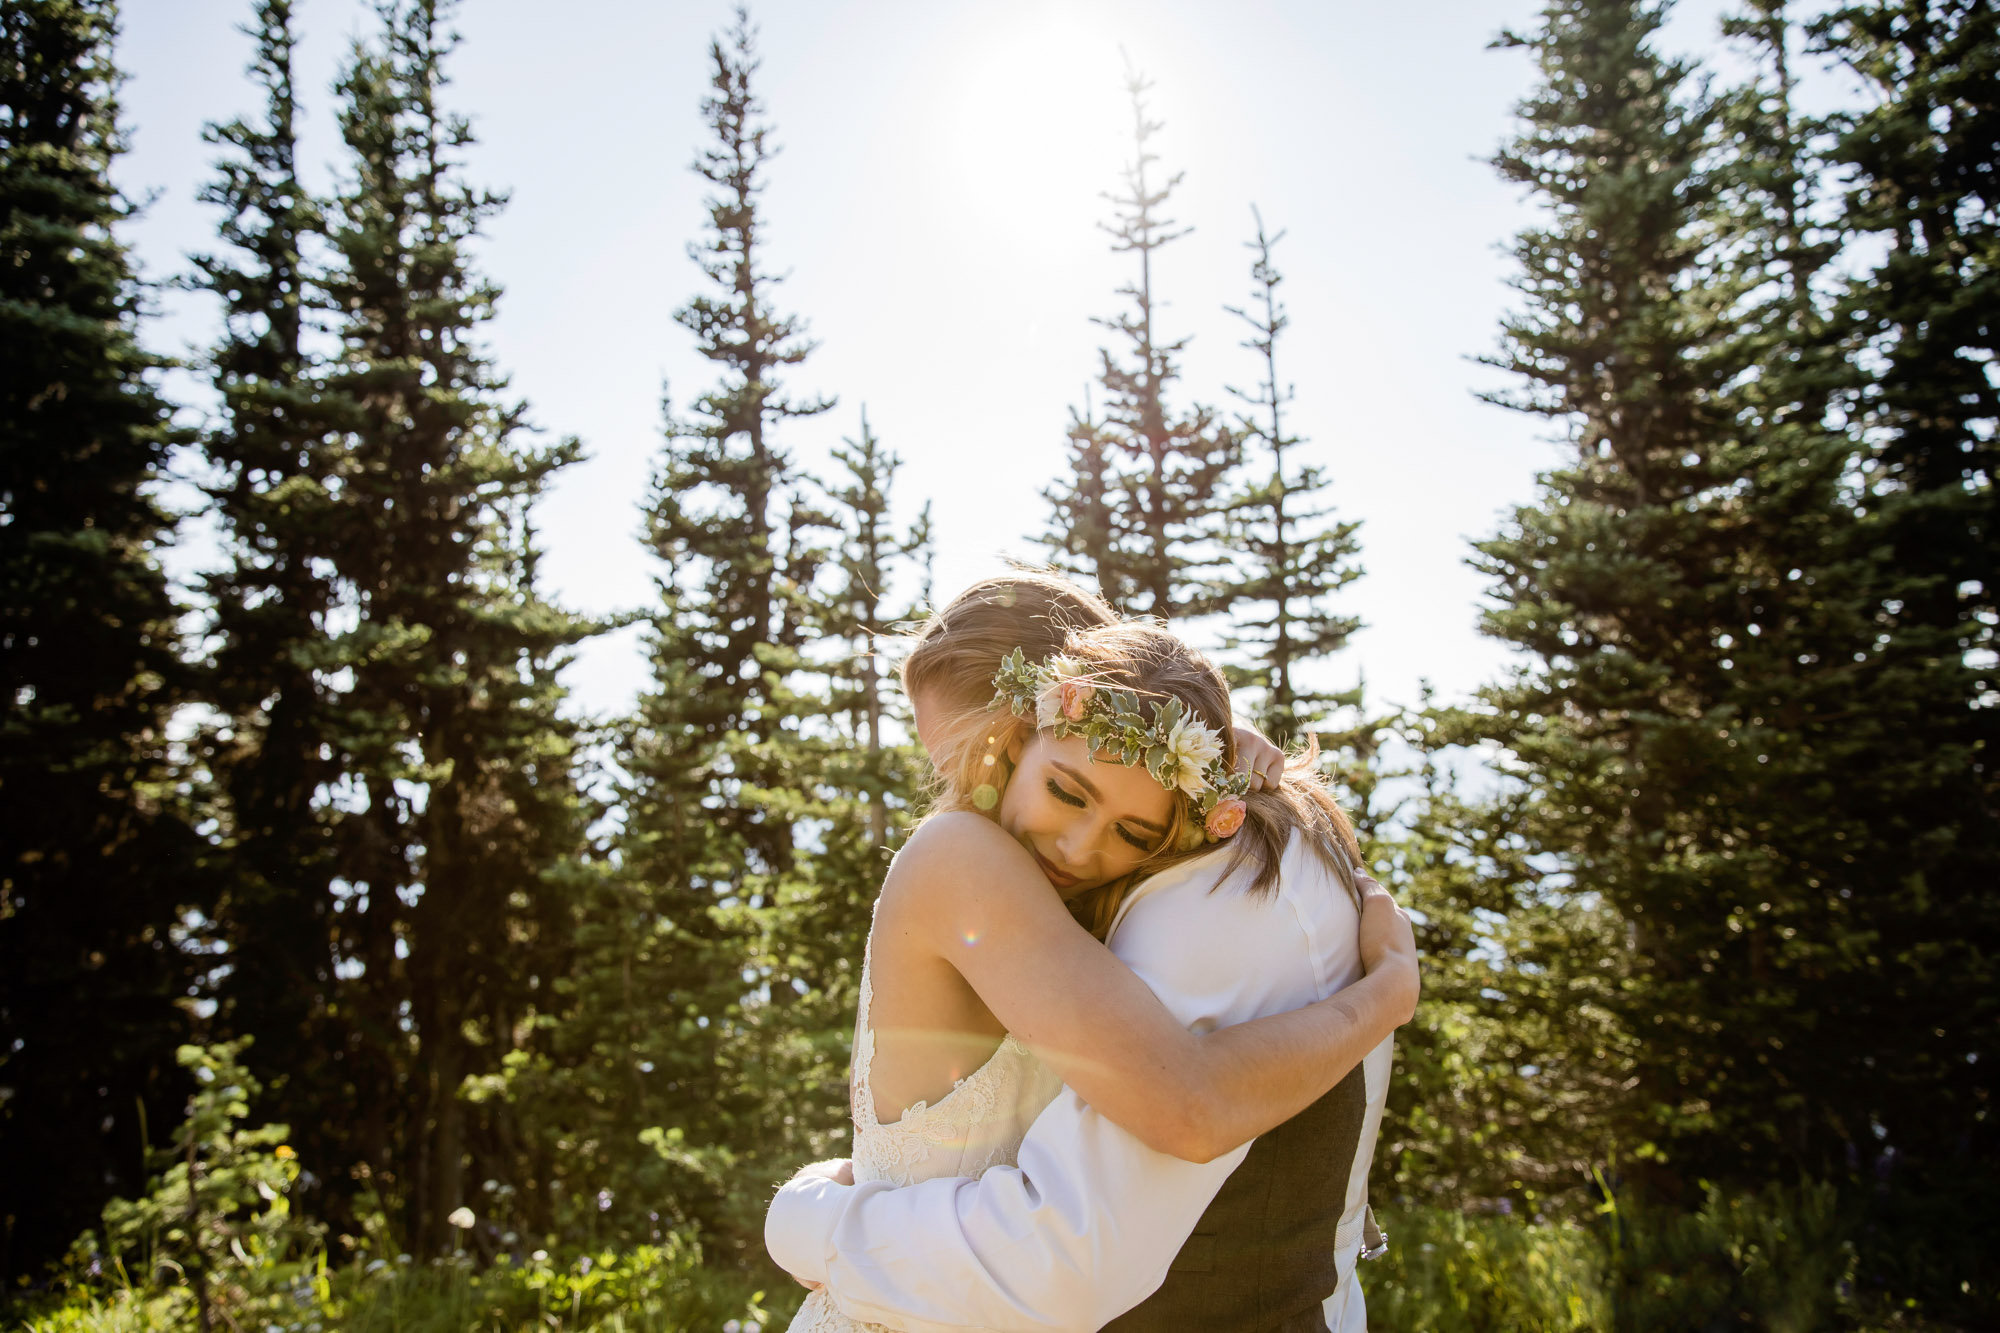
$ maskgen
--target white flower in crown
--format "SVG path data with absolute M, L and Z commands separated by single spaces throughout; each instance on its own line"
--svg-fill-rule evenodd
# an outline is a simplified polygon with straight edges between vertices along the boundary
M 1049 659 L 1044 668 L 1045 685 L 1037 696 L 1037 726 L 1044 729 L 1055 727 L 1059 721 L 1080 721 L 1093 691 L 1083 679 L 1088 673 L 1087 665 L 1072 657 L 1059 654 Z
M 1174 723 L 1164 742 L 1171 756 L 1169 772 L 1179 790 L 1190 796 L 1197 796 L 1210 785 L 1204 771 L 1224 754 L 1223 744 L 1216 732 L 1190 717 L 1182 717 Z

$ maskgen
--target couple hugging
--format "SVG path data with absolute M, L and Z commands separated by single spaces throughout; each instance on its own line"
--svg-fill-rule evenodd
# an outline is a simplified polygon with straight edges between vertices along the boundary
M 894 859 L 878 900 L 862 969 L 851 1082 L 852 1159 L 808 1166 L 779 1190 L 765 1221 L 771 1257 L 811 1290 L 791 1330 L 1349 1330 L 1366 1328 L 1354 1266 L 1369 1230 L 1365 1180 L 1386 1092 L 1392 1030 L 1412 1015 L 1419 983 L 1409 921 L 1360 867 L 1353 831 L 1305 754 L 1287 759 L 1259 735 L 1233 727 L 1226 685 L 1213 666 L 1156 624 L 1120 621 L 1103 602 L 1056 578 L 1018 571 L 978 585 L 930 618 L 903 667 L 903 681 L 936 776 L 935 806 Z

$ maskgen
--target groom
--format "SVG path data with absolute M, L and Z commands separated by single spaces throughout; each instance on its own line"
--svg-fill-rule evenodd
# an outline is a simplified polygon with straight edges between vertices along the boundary
M 810 1168 L 781 1189 L 767 1215 L 766 1244 L 778 1264 L 807 1285 L 824 1285 L 844 1314 L 903 1330 L 1210 1330 L 1270 1333 L 1365 1330 L 1365 1311 L 1352 1268 L 1362 1248 L 1367 1172 L 1385 1095 L 1390 1054 L 1387 1040 L 1318 1103 L 1252 1144 L 1200 1165 L 1155 1153 L 1064 1089 L 1028 1130 L 1015 1167 L 995 1167 L 980 1177 L 847 1185 Z M 1266 900 L 1216 882 L 1214 858 L 1199 858 L 1152 877 L 1124 907 L 1107 943 L 1183 1023 L 1201 1031 L 1297 1007 L 1338 991 L 1362 975 L 1359 929 L 1331 929 L 1290 907 L 1293 892 L 1318 903 L 1348 897 L 1333 872 L 1295 844 L 1281 868 L 1289 893 Z M 1392 908 L 1367 913 L 1368 926 L 1401 932 L 1382 966 L 1407 971 L 1410 1009 L 1416 1000 L 1415 954 L 1406 918 Z

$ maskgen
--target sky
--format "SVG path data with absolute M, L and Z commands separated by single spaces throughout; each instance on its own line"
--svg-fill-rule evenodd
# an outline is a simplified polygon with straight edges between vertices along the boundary
M 1162 333 L 1189 337 L 1179 401 L 1228 405 L 1227 386 L 1253 387 L 1260 369 L 1229 306 L 1248 299 L 1252 205 L 1285 237 L 1275 253 L 1292 324 L 1278 351 L 1303 459 L 1326 470 L 1338 515 L 1361 520 L 1363 576 L 1341 599 L 1366 628 L 1321 672 L 1327 686 L 1365 680 L 1371 700 L 1410 705 L 1428 680 L 1442 700 L 1459 699 L 1507 670 L 1508 654 L 1476 631 L 1484 584 L 1466 558 L 1561 456 L 1546 423 L 1480 401 L 1510 378 L 1476 360 L 1498 348 L 1499 321 L 1513 303 L 1505 245 L 1534 212 L 1489 166 L 1534 75 L 1523 52 L 1488 48 L 1503 27 L 1532 28 L 1538 7 L 1522 0 L 1434 0 L 1420 7 L 1299 0 L 874 0 L 763 0 L 752 8 L 764 60 L 755 83 L 783 151 L 770 167 L 761 218 L 782 309 L 805 319 L 819 347 L 786 384 L 798 396 L 837 396 L 830 414 L 786 425 L 781 443 L 806 470 L 831 476 L 827 451 L 868 424 L 903 461 L 893 497 L 903 519 L 932 504 L 938 598 L 1035 551 L 1071 408 L 1082 403 L 1132 261 L 1110 253 L 1101 224 L 1132 140 L 1125 67 L 1145 73 L 1163 169 L 1185 173 L 1167 212 L 1192 232 L 1155 256 Z M 548 593 L 569 608 L 600 614 L 643 607 L 654 596 L 638 513 L 660 444 L 662 394 L 684 403 L 714 378 L 670 313 L 701 288 L 686 245 L 702 231 L 704 184 L 688 169 L 703 138 L 709 38 L 731 19 L 714 0 L 477 1 L 460 10 L 447 104 L 473 121 L 468 177 L 511 196 L 475 252 L 477 265 L 506 291 L 485 341 L 539 428 L 582 439 L 589 458 L 560 476 L 538 511 Z M 125 233 L 146 278 L 165 284 L 214 243 L 215 212 L 195 200 L 215 156 L 201 126 L 259 111 L 247 77 L 249 0 L 126 0 L 119 54 L 130 151 L 116 167 L 119 185 L 151 203 Z M 357 0 L 300 0 L 298 71 L 309 185 L 328 189 L 339 169 L 330 87 L 342 59 L 375 22 Z M 605 717 L 626 709 L 647 678 L 634 630 L 588 644 L 567 675 L 581 710 Z M 144 337 L 157 351 L 193 357 L 215 332 L 208 298 L 162 285 Z M 1686 0 L 1664 38 L 1672 50 L 1712 49 L 1721 0 Z M 197 535 L 171 558 L 185 572 L 213 557 Z M 177 398 L 198 404 L 199 385 L 183 376 Z

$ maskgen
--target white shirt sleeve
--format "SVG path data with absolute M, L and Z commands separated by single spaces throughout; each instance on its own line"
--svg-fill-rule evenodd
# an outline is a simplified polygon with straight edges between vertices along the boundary
M 799 1279 L 823 1284 L 838 1307 L 852 1318 L 902 1329 L 1095 1330 L 1155 1291 L 1208 1204 L 1247 1151 L 1247 1145 L 1209 1163 L 1193 1164 L 1151 1150 L 1064 1089 L 1027 1131 L 1015 1168 L 992 1168 L 977 1180 L 945 1177 L 898 1188 L 879 1181 L 848 1188 L 812 1178 L 785 1185 L 767 1213 L 766 1245 L 775 1261 Z M 1360 974 L 1338 948 L 1342 906 L 1354 910 L 1338 880 L 1295 845 L 1285 858 L 1285 886 L 1276 896 L 1252 898 L 1237 884 L 1215 887 L 1223 861 L 1214 855 L 1172 869 L 1148 881 L 1122 915 L 1110 945 L 1184 1024 L 1202 1030 L 1300 1006 L 1331 993 Z M 1348 925 L 1346 953 L 1353 954 L 1354 929 Z

